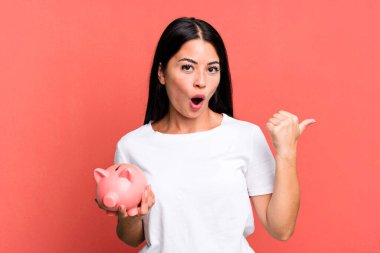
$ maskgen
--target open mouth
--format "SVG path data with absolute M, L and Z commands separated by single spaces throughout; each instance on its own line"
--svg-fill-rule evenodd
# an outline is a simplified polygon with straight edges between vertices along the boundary
M 191 101 L 196 105 L 197 105 L 203 101 L 204 99 L 200 97 L 194 97 L 196 98 L 192 98 Z

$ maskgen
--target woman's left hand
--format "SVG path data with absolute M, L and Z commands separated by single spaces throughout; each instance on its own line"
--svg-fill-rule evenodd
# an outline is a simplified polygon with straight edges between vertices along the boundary
M 317 121 L 314 119 L 307 119 L 298 124 L 298 117 L 295 115 L 283 110 L 278 111 L 280 112 L 274 114 L 267 122 L 266 126 L 270 133 L 271 139 L 277 155 L 283 156 L 287 156 L 296 152 L 297 141 L 299 137 L 303 132 L 306 128 L 309 125 Z

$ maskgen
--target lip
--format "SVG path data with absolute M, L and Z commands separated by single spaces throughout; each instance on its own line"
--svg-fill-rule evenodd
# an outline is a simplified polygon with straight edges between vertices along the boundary
M 198 104 L 194 104 L 190 99 L 190 107 L 194 110 L 198 110 L 202 107 L 203 103 L 203 101 Z
M 205 99 L 205 95 L 201 94 L 197 94 L 191 98 L 200 98 Z
M 199 110 L 202 106 L 204 102 L 205 96 L 206 95 L 200 94 L 196 94 L 195 96 L 191 97 L 190 102 L 190 107 L 194 110 Z M 198 104 L 194 104 L 192 101 L 193 98 L 201 98 L 204 100 L 202 101 Z

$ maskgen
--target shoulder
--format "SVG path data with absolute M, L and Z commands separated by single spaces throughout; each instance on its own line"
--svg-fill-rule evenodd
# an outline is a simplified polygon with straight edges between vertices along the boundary
M 260 127 L 256 124 L 248 121 L 242 120 L 225 115 L 226 117 L 225 125 L 230 129 L 245 134 L 259 134 L 262 132 Z
M 145 124 L 127 133 L 119 139 L 117 146 L 125 146 L 127 145 L 135 142 L 141 140 L 141 138 L 144 138 L 150 133 L 149 128 L 150 128 L 149 124 Z

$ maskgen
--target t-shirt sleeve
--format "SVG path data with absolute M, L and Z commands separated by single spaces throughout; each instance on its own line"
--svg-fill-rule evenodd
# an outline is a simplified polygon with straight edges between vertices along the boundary
M 263 195 L 272 193 L 273 191 L 274 180 L 275 172 L 275 160 L 264 135 L 260 128 L 258 126 L 254 126 L 253 132 L 251 140 L 250 157 L 249 161 L 245 175 L 248 191 L 249 196 Z
M 119 141 L 116 146 L 116 149 L 114 157 L 114 164 L 123 163 L 129 163 L 129 159 L 128 161 L 127 156 L 125 153 L 126 152 L 125 147 L 123 150 L 122 146 L 123 146 L 120 141 Z

